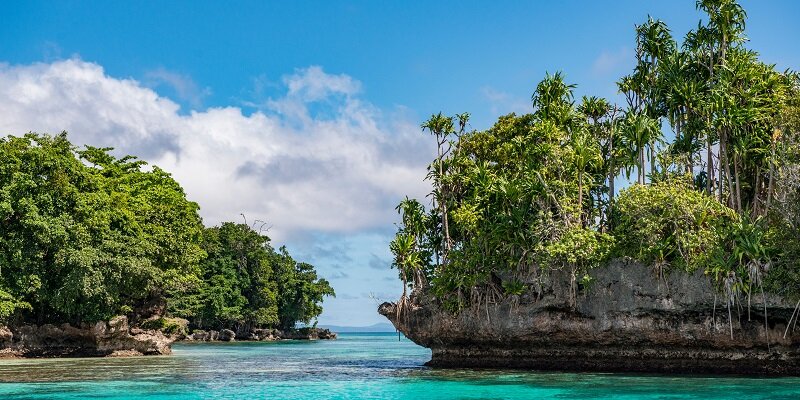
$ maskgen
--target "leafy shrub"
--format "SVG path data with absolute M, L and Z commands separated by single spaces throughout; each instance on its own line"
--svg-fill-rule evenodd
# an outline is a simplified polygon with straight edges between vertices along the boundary
M 675 179 L 648 185 L 634 185 L 622 191 L 613 209 L 614 227 L 612 232 L 617 240 L 615 256 L 628 256 L 648 265 L 667 266 L 690 272 L 709 266 L 714 252 L 722 243 L 724 230 L 738 219 L 735 211 L 721 204 L 713 198 L 692 188 L 692 184 L 687 181 Z
M 8 318 L 12 316 L 17 310 L 31 310 L 31 306 L 28 302 L 21 301 L 15 298 L 9 293 L 0 289 L 0 323 L 6 322 Z

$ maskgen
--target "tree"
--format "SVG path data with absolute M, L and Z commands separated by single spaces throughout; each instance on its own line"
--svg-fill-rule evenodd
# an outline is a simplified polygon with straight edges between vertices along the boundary
M 703 267 L 726 296 L 776 286 L 765 266 L 776 265 L 785 287 L 800 288 L 800 274 L 797 270 L 798 249 L 785 243 L 799 231 L 796 202 L 800 178 L 799 120 L 800 79 L 796 73 L 776 71 L 774 66 L 761 62 L 757 53 L 745 47 L 745 12 L 735 0 L 701 0 L 695 5 L 708 16 L 678 46 L 665 22 L 651 18 L 635 28 L 635 69 L 616 83 L 627 104 L 624 111 L 602 99 L 586 95 L 577 107 L 572 99 L 575 86 L 566 82 L 562 73 L 546 74 L 531 96 L 532 114 L 501 116 L 491 128 L 482 131 L 462 132 L 442 141 L 435 162 L 435 207 L 428 212 L 408 198 L 397 209 L 404 216 L 391 247 L 405 288 L 413 270 L 423 271 L 427 289 L 446 308 L 455 311 L 492 302 L 509 301 L 513 308 L 521 298 L 538 298 L 542 271 L 566 268 L 572 275 L 572 299 L 576 294 L 576 277 L 601 264 L 611 245 L 614 253 L 652 264 L 660 277 L 668 267 L 688 271 Z M 629 178 L 635 167 L 638 181 L 615 200 L 614 179 L 622 168 Z M 453 120 L 438 115 L 424 125 L 433 132 L 455 132 Z M 675 133 L 668 144 L 662 131 L 663 119 Z M 440 260 L 435 249 L 445 247 L 447 260 Z
M 571 136 L 571 146 L 574 153 L 575 161 L 575 166 L 577 171 L 578 193 L 578 205 L 579 211 L 578 220 L 584 222 L 583 209 L 583 199 L 584 175 L 587 169 L 591 167 L 596 168 L 602 164 L 602 158 L 599 146 L 592 136 L 587 131 L 578 131 Z
M 621 133 L 627 148 L 630 152 L 631 158 L 635 160 L 634 164 L 637 168 L 637 182 L 640 184 L 645 184 L 646 163 L 646 150 L 648 145 L 652 147 L 660 139 L 660 127 L 657 120 L 649 117 L 644 113 L 635 113 L 630 111 L 626 113 L 622 123 Z M 651 158 L 651 163 L 655 163 L 655 160 Z
M 444 164 L 445 158 L 450 152 L 452 148 L 450 142 L 450 136 L 456 134 L 454 119 L 458 119 L 459 127 L 459 132 L 463 133 L 468 122 L 469 117 L 468 113 L 461 114 L 454 117 L 446 117 L 440 112 L 421 125 L 422 131 L 427 130 L 436 138 L 437 148 L 437 157 L 433 163 L 429 166 L 429 177 L 434 181 L 434 192 L 432 193 L 434 201 L 439 206 L 444 232 L 444 247 L 441 252 L 442 264 L 446 265 L 449 251 L 451 247 L 452 243 L 450 235 L 447 204 L 448 200 L 448 189 L 446 181 L 446 168 Z
M 0 140 L 0 222 L 0 289 L 13 309 L 6 314 L 15 322 L 51 323 L 66 322 L 77 323 L 103 320 L 118 314 L 132 313 L 154 300 L 161 299 L 170 286 L 172 277 L 195 273 L 199 259 L 205 256 L 197 243 L 202 230 L 197 205 L 187 200 L 181 187 L 164 171 L 156 167 L 149 171 L 141 169 L 145 163 L 131 156 L 118 159 L 110 154 L 111 149 L 88 148 L 79 151 L 69 142 L 65 132 L 55 137 L 30 133 L 22 137 L 8 137 Z
M 308 324 L 322 313 L 321 303 L 325 296 L 335 296 L 335 292 L 326 279 L 319 278 L 313 266 L 307 263 L 297 262 L 291 257 L 285 247 L 281 247 L 277 253 L 273 254 L 273 269 L 275 273 L 275 281 L 278 288 L 278 314 L 279 326 L 284 329 L 293 329 L 297 322 Z

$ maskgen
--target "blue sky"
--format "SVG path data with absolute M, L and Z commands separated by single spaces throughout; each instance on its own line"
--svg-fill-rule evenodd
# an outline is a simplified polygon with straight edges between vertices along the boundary
M 701 18 L 692 0 L 681 1 L 441 2 L 239 2 L 233 7 L 214 2 L 4 2 L 0 11 L 0 131 L 4 134 L 69 130 L 74 142 L 112 145 L 172 170 L 201 208 L 206 223 L 240 219 L 239 212 L 269 221 L 276 244 L 286 243 L 294 255 L 310 261 L 333 283 L 340 297 L 327 302 L 322 324 L 364 325 L 382 321 L 375 312 L 376 300 L 392 300 L 401 290 L 389 265 L 387 245 L 395 216 L 392 207 L 405 193 L 423 196 L 427 187 L 421 183 L 426 160 L 433 156 L 432 145 L 416 127 L 429 113 L 471 111 L 474 129 L 486 128 L 499 114 L 528 111 L 530 92 L 546 71 L 564 70 L 569 81 L 578 84 L 577 93 L 616 98 L 614 82 L 632 67 L 633 26 L 650 15 L 665 20 L 679 38 Z M 799 67 L 800 1 L 742 1 L 749 15 L 747 35 L 764 60 L 781 68 Z

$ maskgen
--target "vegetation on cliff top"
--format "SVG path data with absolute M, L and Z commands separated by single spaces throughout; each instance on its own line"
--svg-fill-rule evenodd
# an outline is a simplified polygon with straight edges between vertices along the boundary
M 295 261 L 283 247 L 277 251 L 270 246 L 270 239 L 245 224 L 225 223 L 218 227 L 204 228 L 198 213 L 199 205 L 186 199 L 183 189 L 168 173 L 156 167 L 145 168 L 145 162 L 130 156 L 117 159 L 108 152 L 112 149 L 89 147 L 78 151 L 63 133 L 56 136 L 34 134 L 0 139 L 0 323 L 78 323 L 106 320 L 115 315 L 126 314 L 134 318 L 162 313 L 187 319 L 196 328 L 293 327 L 297 321 L 308 323 L 320 314 L 322 298 L 334 293 L 327 281 L 318 278 L 312 265 Z
M 620 106 L 598 97 L 573 98 L 573 88 L 561 73 L 549 74 L 533 90 L 531 114 L 503 116 L 487 131 L 469 131 L 468 113 L 454 116 L 433 115 L 421 128 L 434 136 L 439 149 L 426 177 L 433 183 L 430 210 L 417 200 L 404 199 L 397 208 L 403 219 L 391 247 L 404 287 L 401 308 L 409 287 L 429 290 L 448 309 L 456 310 L 501 297 L 514 297 L 526 292 L 535 295 L 542 270 L 561 269 L 570 273 L 573 302 L 578 289 L 592 279 L 587 272 L 612 257 L 629 256 L 654 267 L 654 278 L 673 268 L 689 272 L 701 269 L 712 277 L 729 302 L 760 288 L 789 296 L 800 295 L 800 167 L 798 163 L 800 128 L 800 78 L 792 71 L 781 72 L 759 60 L 757 53 L 746 46 L 744 9 L 734 0 L 700 0 L 696 6 L 708 16 L 678 44 L 663 21 L 649 19 L 635 29 L 636 67 L 616 84 L 626 103 Z M 637 182 L 618 192 L 614 180 L 634 177 Z

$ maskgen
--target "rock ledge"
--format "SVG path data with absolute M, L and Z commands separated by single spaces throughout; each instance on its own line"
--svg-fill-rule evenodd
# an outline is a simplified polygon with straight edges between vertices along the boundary
M 591 286 L 579 292 L 574 308 L 568 296 L 570 283 L 565 272 L 554 271 L 530 285 L 532 294 L 520 297 L 495 301 L 485 301 L 480 305 L 454 315 L 440 309 L 437 301 L 426 294 L 415 293 L 401 310 L 395 303 L 383 303 L 378 310 L 412 341 L 432 350 L 432 358 L 428 365 L 438 367 L 477 367 L 580 371 L 611 371 L 677 373 L 726 373 L 756 375 L 800 375 L 800 333 L 791 331 L 784 338 L 784 332 L 795 305 L 773 296 L 767 296 L 767 323 L 765 328 L 763 298 L 752 296 L 749 317 L 745 298 L 741 314 L 732 308 L 733 319 L 729 321 L 726 305 L 715 297 L 710 280 L 700 272 L 696 274 L 674 273 L 662 279 L 656 278 L 653 270 L 631 262 L 616 260 L 607 267 L 594 270 Z
M 113 356 L 158 355 L 171 354 L 171 345 L 176 338 L 167 336 L 157 330 L 146 330 L 129 327 L 126 316 L 118 316 L 108 321 L 77 327 L 67 324 L 56 325 L 50 324 L 40 325 L 23 325 L 16 327 L 0 327 L 0 355 L 8 357 L 76 357 Z

